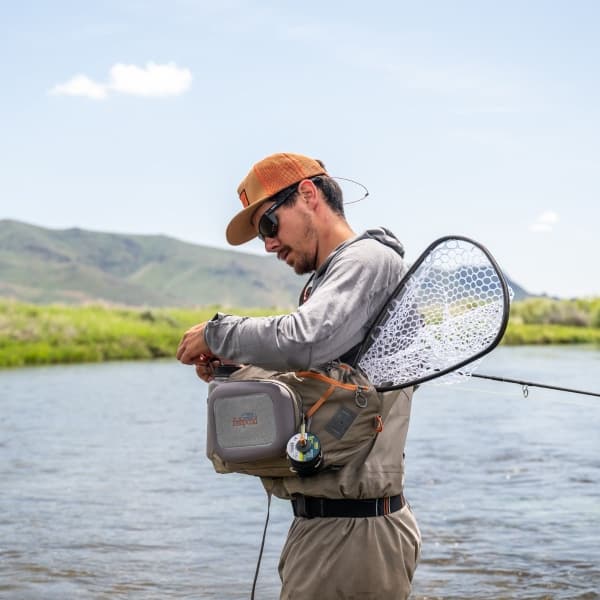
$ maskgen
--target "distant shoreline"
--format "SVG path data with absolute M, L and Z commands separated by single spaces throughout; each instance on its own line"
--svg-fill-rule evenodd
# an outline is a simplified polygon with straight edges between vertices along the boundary
M 509 322 L 508 327 L 501 343 L 508 346 L 539 345 L 593 344 L 598 345 L 598 350 L 600 350 L 600 329 L 598 328 L 546 324 L 542 325 L 534 324 L 517 324 Z
M 254 315 L 278 314 L 274 309 L 226 309 L 216 306 L 194 309 L 169 308 L 165 309 L 120 307 L 96 305 L 73 306 L 59 305 L 36 305 L 0 299 L 0 367 L 11 367 L 162 358 L 175 356 L 176 349 L 183 333 L 195 324 L 212 318 L 218 310 Z
M 284 309 L 229 309 L 215 306 L 198 309 L 109 307 L 97 305 L 76 306 L 54 305 L 35 305 L 0 299 L 0 368 L 43 365 L 163 358 L 174 357 L 178 343 L 184 331 L 199 322 L 209 319 L 218 311 L 255 316 L 262 316 L 287 313 Z M 516 303 L 511 310 L 511 318 L 502 345 L 590 344 L 600 346 L 600 327 L 553 324 L 523 323 L 523 303 Z

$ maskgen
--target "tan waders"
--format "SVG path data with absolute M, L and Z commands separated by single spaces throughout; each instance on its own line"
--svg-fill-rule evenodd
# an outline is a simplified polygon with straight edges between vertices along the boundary
M 310 477 L 262 478 L 265 488 L 278 497 L 292 500 L 295 516 L 281 555 L 279 570 L 282 581 L 281 600 L 304 600 L 314 598 L 325 600 L 402 600 L 410 595 L 412 578 L 419 558 L 421 537 L 414 515 L 403 497 L 404 469 L 404 450 L 409 421 L 412 393 L 411 389 L 382 393 L 383 429 L 370 446 L 355 456 L 340 470 L 324 471 Z
M 420 549 L 420 535 L 416 521 L 409 506 L 405 505 L 402 509 L 386 516 L 359 518 L 294 518 L 281 557 L 279 570 L 282 581 L 281 600 L 300 600 L 314 598 L 325 600 L 404 600 L 410 595 L 411 582 L 418 560 Z

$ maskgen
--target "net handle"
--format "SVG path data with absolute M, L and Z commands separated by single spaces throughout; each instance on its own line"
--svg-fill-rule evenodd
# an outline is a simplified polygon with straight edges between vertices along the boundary
M 462 367 L 484 356 L 497 346 L 505 333 L 508 322 L 509 312 L 509 289 L 505 278 L 498 264 L 487 248 L 482 244 L 470 238 L 459 235 L 449 235 L 437 239 L 431 243 L 417 259 L 404 276 L 389 297 L 365 336 L 353 363 L 356 367 L 372 343 L 371 334 L 375 328 L 379 326 L 388 313 L 387 309 L 390 303 L 399 295 L 403 288 L 416 271 L 436 247 L 449 241 L 461 241 L 472 245 L 479 249 L 490 262 L 499 280 L 502 289 L 503 307 L 502 321 L 496 336 L 488 346 L 474 355 L 455 364 L 430 374 L 418 377 L 413 380 L 390 386 L 375 386 L 376 391 L 386 391 L 402 389 L 420 384 L 442 376 Z

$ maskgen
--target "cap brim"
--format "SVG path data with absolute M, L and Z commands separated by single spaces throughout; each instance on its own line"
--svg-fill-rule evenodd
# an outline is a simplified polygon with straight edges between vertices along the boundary
M 257 236 L 256 226 L 252 224 L 251 220 L 254 213 L 261 205 L 270 198 L 265 198 L 246 207 L 234 216 L 228 225 L 226 231 L 226 238 L 229 244 L 234 245 L 240 245 L 251 240 Z

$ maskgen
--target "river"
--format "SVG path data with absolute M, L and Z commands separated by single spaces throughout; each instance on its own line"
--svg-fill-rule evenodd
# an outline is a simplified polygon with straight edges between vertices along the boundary
M 266 497 L 257 479 L 235 475 L 216 475 L 204 455 L 206 388 L 189 367 L 166 361 L 44 367 L 0 371 L 0 598 L 13 600 L 128 599 L 248 599 L 266 514 Z M 414 580 L 414 599 L 600 599 L 600 399 L 531 388 L 526 399 L 517 385 L 474 380 L 449 386 L 424 385 L 416 392 L 407 448 L 406 495 L 418 518 L 423 536 L 423 555 Z M 477 371 L 596 391 L 600 390 L 600 350 L 583 347 L 502 347 L 493 352 Z M 274 499 L 256 598 L 266 600 L 278 598 L 277 558 L 292 516 L 287 502 Z

